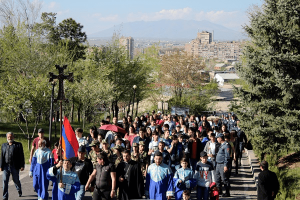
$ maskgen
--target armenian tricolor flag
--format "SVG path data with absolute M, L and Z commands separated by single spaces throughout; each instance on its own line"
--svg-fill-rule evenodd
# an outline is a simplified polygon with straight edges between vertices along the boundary
M 67 117 L 65 115 L 62 128 L 62 147 L 65 153 L 64 154 L 64 159 L 69 159 L 69 158 L 77 156 L 77 152 L 79 147 L 78 143 L 74 130 L 73 130 Z

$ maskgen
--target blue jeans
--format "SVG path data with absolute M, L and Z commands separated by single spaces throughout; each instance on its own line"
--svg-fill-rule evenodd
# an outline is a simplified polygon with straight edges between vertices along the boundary
M 76 194 L 75 192 L 75 196 L 76 200 L 82 200 L 85 194 L 85 185 L 81 185 L 80 188 L 80 189 Z
M 194 173 L 196 169 L 196 165 L 198 161 L 199 160 L 190 158 L 190 166 Z
M 197 186 L 197 200 L 203 200 L 201 199 L 205 200 L 209 200 L 209 187 L 205 187 Z
M 18 192 L 21 192 L 21 184 L 19 178 L 19 170 L 15 169 L 15 167 L 7 165 L 4 165 L 3 169 L 3 199 L 8 199 L 8 186 L 10 174 L 12 174 L 12 178 L 16 188 Z

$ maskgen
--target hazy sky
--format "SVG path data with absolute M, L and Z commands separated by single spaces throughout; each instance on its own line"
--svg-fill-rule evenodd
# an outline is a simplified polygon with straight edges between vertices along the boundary
M 57 13 L 57 22 L 61 22 L 63 19 L 72 18 L 84 26 L 84 30 L 88 35 L 114 26 L 123 23 L 135 21 L 156 21 L 164 19 L 175 20 L 173 19 L 199 20 L 197 21 L 207 20 L 234 30 L 241 30 L 241 25 L 245 24 L 248 20 L 247 11 L 253 4 L 261 6 L 263 2 L 262 0 L 104 0 L 61 0 L 59 1 L 43 0 L 42 12 L 53 12 Z

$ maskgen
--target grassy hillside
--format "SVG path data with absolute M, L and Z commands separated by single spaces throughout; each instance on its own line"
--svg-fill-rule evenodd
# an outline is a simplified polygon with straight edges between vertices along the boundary
M 0 142 L 1 146 L 2 144 L 7 142 L 6 137 L 6 133 L 9 132 L 13 132 L 15 136 L 15 141 L 20 142 L 22 143 L 25 157 L 25 160 L 26 164 L 29 164 L 30 149 L 29 151 L 28 147 L 28 141 L 16 123 L 0 123 Z M 55 124 L 52 125 L 51 150 L 52 148 L 53 150 L 53 146 L 56 141 L 58 141 L 60 133 L 59 127 L 59 123 L 57 121 L 56 123 L 56 133 L 57 137 L 55 139 Z M 43 128 L 45 132 L 45 137 L 49 138 L 49 124 L 47 123 L 40 123 L 36 129 Z M 88 136 L 89 134 L 89 128 L 94 125 L 99 126 L 99 124 L 85 124 L 85 127 L 83 136 Z M 71 123 L 75 130 L 77 128 L 82 128 L 82 123 Z M 29 124 L 28 132 L 32 134 L 34 127 L 32 123 L 30 126 Z M 27 130 L 25 128 L 25 124 L 23 124 L 22 127 L 23 130 Z M 37 129 L 34 138 L 38 136 L 37 131 Z M 31 149 L 31 145 L 33 140 L 31 140 L 30 145 Z

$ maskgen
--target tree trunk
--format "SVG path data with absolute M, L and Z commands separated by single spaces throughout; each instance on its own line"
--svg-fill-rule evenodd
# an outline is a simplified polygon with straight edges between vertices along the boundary
M 27 137 L 28 143 L 28 148 L 29 152 L 30 152 L 32 144 L 31 146 L 31 138 L 28 133 L 28 139 Z
M 138 105 L 139 101 L 137 97 L 136 109 L 136 113 L 135 116 L 138 116 Z
M 86 118 L 85 114 L 83 114 L 83 130 L 85 127 L 85 118 Z M 83 112 L 84 113 L 87 111 Z
M 112 101 L 111 107 L 113 118 L 114 116 L 114 101 Z
M 131 99 L 130 97 L 129 101 L 127 113 L 127 116 L 125 117 L 128 117 L 130 112 L 130 109 Z
M 118 106 L 118 101 L 115 101 L 115 115 L 114 116 L 118 118 L 119 107 Z
M 74 117 L 74 100 L 73 98 L 71 109 L 71 117 L 70 121 L 72 124 Z
M 59 111 L 57 111 L 56 114 L 56 122 L 59 122 Z
M 80 117 L 81 107 L 81 103 L 79 103 L 78 110 L 78 123 L 80 123 Z

